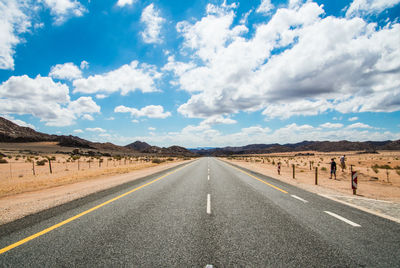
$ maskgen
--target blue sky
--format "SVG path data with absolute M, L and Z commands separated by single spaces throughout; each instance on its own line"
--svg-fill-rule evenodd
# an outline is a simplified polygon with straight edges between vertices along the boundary
M 32 127 L 39 131 L 53 134 L 74 135 L 94 141 L 107 142 L 123 145 L 139 140 L 161 146 L 179 145 L 187 147 L 216 146 L 235 146 L 256 143 L 292 143 L 307 140 L 350 140 L 354 141 L 400 139 L 400 0 L 308 1 L 297 0 L 213 1 L 62 0 L 23 1 L 19 0 L 0 0 L 0 115 L 22 125 Z

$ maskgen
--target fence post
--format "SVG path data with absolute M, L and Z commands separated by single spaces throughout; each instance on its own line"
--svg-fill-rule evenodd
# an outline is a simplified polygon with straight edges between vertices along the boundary
M 316 167 L 315 170 L 315 185 L 318 185 L 318 167 Z
M 79 158 L 78 161 L 78 172 L 80 169 Z
M 36 175 L 35 172 L 35 162 L 36 161 L 32 160 L 32 170 L 34 177 Z
M 295 164 L 292 164 L 293 172 L 293 179 L 295 179 Z
M 51 175 L 52 173 L 51 160 L 52 159 L 48 158 L 49 163 L 49 167 L 50 173 Z

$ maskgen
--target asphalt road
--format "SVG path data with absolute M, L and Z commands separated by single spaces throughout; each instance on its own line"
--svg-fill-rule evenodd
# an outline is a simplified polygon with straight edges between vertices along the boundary
M 93 195 L 7 225 L 0 226 L 0 267 L 207 267 L 244 267 L 400 267 L 400 224 L 369 214 L 250 171 L 238 168 L 214 158 L 202 158 L 187 165 L 169 170 L 116 188 Z

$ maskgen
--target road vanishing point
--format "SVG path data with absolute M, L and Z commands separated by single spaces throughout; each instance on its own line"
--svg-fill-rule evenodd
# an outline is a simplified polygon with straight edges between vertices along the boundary
M 400 224 L 356 209 L 262 175 L 227 163 L 215 158 L 201 158 L 187 164 L 82 198 L 5 225 L 0 226 L 0 267 L 400 267 Z

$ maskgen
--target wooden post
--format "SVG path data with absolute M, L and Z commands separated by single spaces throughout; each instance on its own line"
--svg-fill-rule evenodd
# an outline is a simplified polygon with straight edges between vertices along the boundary
M 78 172 L 80 169 L 79 158 L 78 161 Z
M 293 179 L 295 179 L 295 164 L 292 164 L 293 172 Z
M 35 162 L 36 161 L 32 160 L 32 170 L 34 177 L 36 175 L 35 172 Z
M 315 185 L 318 185 L 318 167 L 316 167 L 315 170 Z
M 90 163 L 91 163 L 91 159 L 88 160 L 89 166 L 89 170 L 91 168 Z
M 49 167 L 50 173 L 51 175 L 52 173 L 51 160 L 52 159 L 48 158 L 49 163 Z

